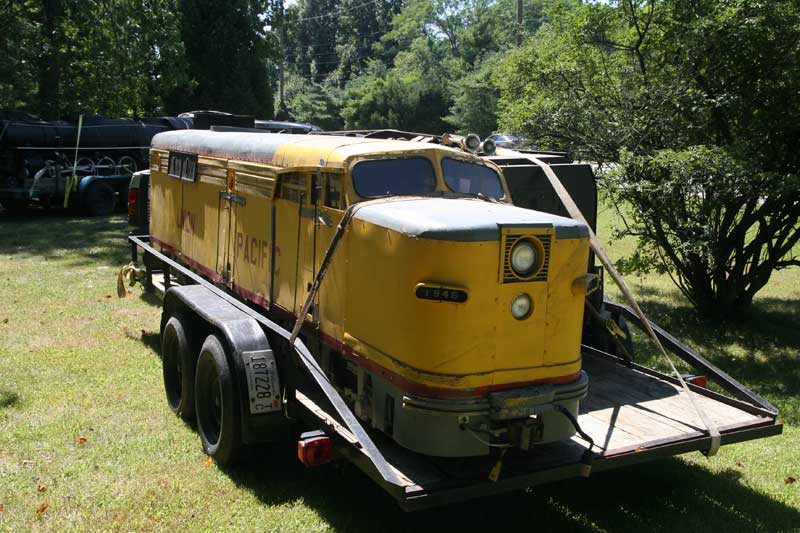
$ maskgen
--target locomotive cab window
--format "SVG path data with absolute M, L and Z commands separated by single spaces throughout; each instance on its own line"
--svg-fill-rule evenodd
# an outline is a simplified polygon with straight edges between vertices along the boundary
M 428 159 L 421 157 L 386 159 L 361 161 L 354 166 L 352 170 L 353 185 L 357 194 L 363 198 L 373 198 L 398 195 L 416 195 L 434 192 L 436 188 L 436 179 L 433 165 Z
M 455 192 L 471 195 L 481 194 L 488 197 L 499 199 L 504 198 L 504 192 L 500 178 L 497 172 L 491 168 L 483 165 L 445 157 L 442 161 L 442 169 L 445 182 L 450 189 Z
M 342 188 L 342 175 L 338 174 L 327 173 L 325 176 L 325 197 L 324 206 L 340 210 L 344 209 L 344 196 Z

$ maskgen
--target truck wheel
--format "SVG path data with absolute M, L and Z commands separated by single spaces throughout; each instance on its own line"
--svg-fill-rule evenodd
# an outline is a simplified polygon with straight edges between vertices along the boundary
M 91 216 L 106 216 L 113 213 L 116 205 L 116 198 L 114 190 L 108 183 L 97 182 L 90 185 L 85 197 L 85 206 L 87 213 Z
M 195 380 L 195 398 L 198 429 L 205 452 L 219 463 L 225 465 L 234 464 L 238 459 L 242 450 L 240 416 L 234 379 L 227 361 L 225 348 L 216 335 L 209 335 L 203 345 L 198 361 Z
M 195 414 L 194 389 L 194 363 L 185 327 L 186 321 L 179 315 L 171 316 L 165 325 L 162 335 L 162 363 L 164 384 L 168 403 L 171 410 L 185 421 L 192 424 Z

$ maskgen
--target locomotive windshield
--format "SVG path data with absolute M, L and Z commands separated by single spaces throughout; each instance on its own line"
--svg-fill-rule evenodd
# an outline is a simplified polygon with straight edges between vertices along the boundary
M 396 195 L 411 195 L 431 193 L 436 190 L 436 180 L 433 166 L 428 159 L 421 157 L 372 160 L 359 162 L 352 168 L 352 178 L 355 191 L 363 198 L 372 198 Z
M 499 176 L 496 171 L 486 166 L 450 158 L 443 158 L 442 163 L 442 169 L 445 182 L 449 188 L 455 192 L 473 195 L 481 194 L 488 197 L 499 199 L 505 195 Z

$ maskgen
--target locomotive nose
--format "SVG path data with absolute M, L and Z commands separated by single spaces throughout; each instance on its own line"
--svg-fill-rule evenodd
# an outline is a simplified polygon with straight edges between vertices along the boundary
M 394 404 L 392 429 L 395 439 L 411 449 L 434 455 L 475 455 L 483 445 L 464 428 L 478 431 L 481 425 L 519 433 L 518 441 L 540 442 L 570 437 L 573 430 L 561 415 L 539 415 L 556 404 L 575 413 L 580 398 L 585 396 L 587 383 L 581 372 L 580 343 L 584 293 L 574 281 L 586 275 L 588 264 L 588 230 L 573 220 L 501 204 L 472 199 L 434 199 L 394 200 L 364 207 L 358 212 L 349 241 L 349 279 L 358 287 L 348 306 L 344 341 L 375 364 L 381 373 L 374 377 L 371 385 Z M 426 430 L 405 432 L 404 427 Z
M 503 204 L 471 199 L 433 199 L 394 201 L 366 206 L 357 213 L 350 241 L 349 279 L 356 293 L 349 307 L 347 332 L 355 341 L 378 347 L 388 358 L 415 369 L 424 381 L 452 388 L 470 388 L 573 375 L 580 370 L 579 346 L 584 292 L 572 289 L 575 280 L 586 274 L 588 263 L 588 230 L 576 221 Z

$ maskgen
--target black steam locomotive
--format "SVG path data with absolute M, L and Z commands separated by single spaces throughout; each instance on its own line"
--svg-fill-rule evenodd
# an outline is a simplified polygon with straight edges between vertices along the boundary
M 17 210 L 36 204 L 46 206 L 63 204 L 66 197 L 70 206 L 82 208 L 92 215 L 108 214 L 123 204 L 131 174 L 148 166 L 148 152 L 152 137 L 159 132 L 176 129 L 207 129 L 214 125 L 245 127 L 254 127 L 254 118 L 212 111 L 183 113 L 177 117 L 129 118 L 114 119 L 92 116 L 83 118 L 80 124 L 77 116 L 69 120 L 45 121 L 23 112 L 0 110 L 0 204 L 8 210 Z

